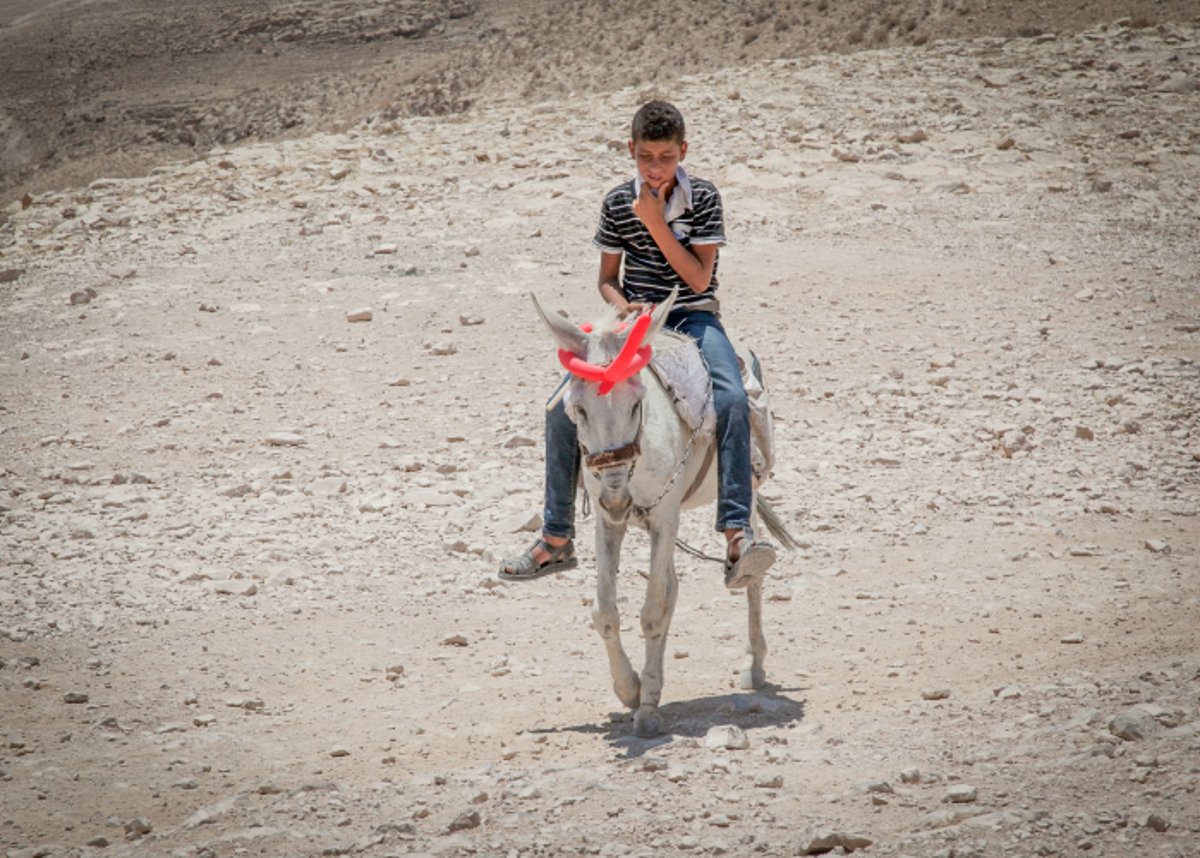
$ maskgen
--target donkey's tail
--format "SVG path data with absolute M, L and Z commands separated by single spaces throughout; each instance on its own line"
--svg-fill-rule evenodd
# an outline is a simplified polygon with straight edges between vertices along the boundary
M 781 545 L 790 550 L 798 549 L 799 545 L 787 530 L 781 518 L 764 498 L 760 494 L 755 497 L 756 512 L 768 531 L 778 540 Z

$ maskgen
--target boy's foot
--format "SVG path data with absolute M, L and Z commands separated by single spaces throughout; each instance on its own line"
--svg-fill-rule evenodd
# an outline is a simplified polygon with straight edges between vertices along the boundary
M 511 581 L 533 580 L 550 574 L 575 569 L 578 564 L 574 551 L 573 541 L 568 538 L 543 535 L 517 557 L 505 563 L 497 574 L 502 580 Z
M 776 559 L 776 550 L 770 542 L 755 539 L 744 531 L 738 531 L 728 536 L 728 551 L 725 563 L 725 585 L 732 590 L 742 589 L 760 580 Z

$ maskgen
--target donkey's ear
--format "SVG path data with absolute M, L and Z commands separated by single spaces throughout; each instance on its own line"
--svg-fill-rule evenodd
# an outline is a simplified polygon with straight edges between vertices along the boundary
M 549 329 L 560 347 L 574 354 L 586 357 L 587 347 L 586 335 L 578 328 L 567 320 L 556 314 L 547 314 L 542 307 L 534 294 L 529 294 L 538 313 Z
M 675 286 L 666 300 L 655 306 L 653 310 L 651 325 L 643 339 L 643 343 L 651 343 L 665 324 L 667 318 L 673 307 L 678 296 L 679 286 Z

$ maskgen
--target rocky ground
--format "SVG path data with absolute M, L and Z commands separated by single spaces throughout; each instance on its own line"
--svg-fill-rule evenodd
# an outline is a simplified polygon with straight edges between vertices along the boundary
M 1068 34 L 986 38 L 759 62 L 685 76 L 666 90 L 692 120 L 690 167 L 723 187 L 731 234 L 721 263 L 728 325 L 758 345 L 773 397 L 780 461 L 768 492 L 803 545 L 779 561 L 767 585 L 768 689 L 748 694 L 734 688 L 744 642 L 744 600 L 722 588 L 719 566 L 684 556 L 664 697 L 667 734 L 641 741 L 610 690 L 603 650 L 589 620 L 593 584 L 587 536 L 580 570 L 518 587 L 495 579 L 497 561 L 526 542 L 539 504 L 541 403 L 558 378 L 551 343 L 535 322 L 527 291 L 581 319 L 597 313 L 591 235 L 601 193 L 631 170 L 620 142 L 643 85 L 536 102 L 482 104 L 443 117 L 375 116 L 339 131 L 217 149 L 144 175 L 31 193 L 6 208 L 0 244 L 0 840 L 8 855 L 609 855 L 862 853 L 881 856 L 1200 855 L 1200 526 L 1200 310 L 1196 300 L 1200 235 L 1200 30 L 1185 23 L 1136 28 L 1131 21 Z M 645 540 L 627 545 L 623 611 L 634 653 Z M 716 551 L 709 513 L 684 520 L 689 543 Z
M 940 39 L 1066 33 L 1122 19 L 1141 29 L 1167 23 L 1200 23 L 1194 0 L 1104 0 L 1016 3 L 973 0 L 752 0 L 698 5 L 690 0 L 384 0 L 372 3 L 337 0 L 0 0 L 0 199 L 78 186 L 98 177 L 139 176 L 156 166 L 201 155 L 216 145 L 302 137 L 317 131 L 342 132 L 364 117 L 388 119 L 412 115 L 446 115 L 499 102 L 514 104 L 605 93 L 626 86 L 669 86 L 682 75 L 813 53 L 928 44 Z

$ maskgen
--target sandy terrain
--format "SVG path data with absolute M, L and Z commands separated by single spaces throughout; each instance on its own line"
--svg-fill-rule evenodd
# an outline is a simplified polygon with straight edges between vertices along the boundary
M 1194 856 L 1200 854 L 1200 303 L 1200 29 L 1182 18 L 1035 35 L 964 37 L 773 59 L 751 56 L 667 82 L 487 99 L 439 117 L 380 111 L 335 131 L 296 127 L 271 140 L 184 147 L 198 156 L 128 177 L 89 176 L 78 158 L 50 167 L 2 211 L 0 257 L 0 848 L 10 855 L 791 855 L 838 851 L 880 856 Z M 583 520 L 580 570 L 518 587 L 495 579 L 497 561 L 527 541 L 541 492 L 541 403 L 558 378 L 551 340 L 535 323 L 527 292 L 581 320 L 598 313 L 590 239 L 601 194 L 631 171 L 620 146 L 629 114 L 650 91 L 668 94 L 692 121 L 690 168 L 723 188 L 731 233 L 721 261 L 727 323 L 762 353 L 775 408 L 780 460 L 768 493 L 804 546 L 780 559 L 767 584 L 768 689 L 752 694 L 734 688 L 744 646 L 744 600 L 722 588 L 720 567 L 680 555 L 681 594 L 669 645 L 662 738 L 639 740 L 610 689 L 603 649 L 591 626 L 591 520 Z M 634 653 L 646 545 L 630 538 L 623 581 L 627 644 Z M 715 552 L 710 512 L 685 518 L 687 542 Z M 465 18 L 444 18 L 438 39 L 497 10 L 482 4 Z

